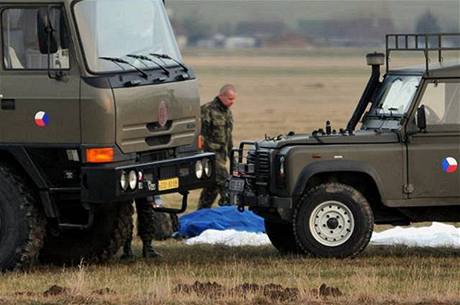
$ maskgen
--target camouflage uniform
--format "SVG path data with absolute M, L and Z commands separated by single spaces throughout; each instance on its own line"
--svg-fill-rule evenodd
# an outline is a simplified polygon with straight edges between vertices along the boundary
M 229 175 L 226 165 L 227 160 L 233 147 L 232 137 L 233 123 L 233 118 L 231 110 L 222 103 L 217 96 L 212 102 L 206 104 L 201 107 L 202 131 L 202 135 L 204 139 L 204 149 L 208 152 L 212 152 L 216 154 L 216 185 L 211 187 L 204 188 L 201 194 L 199 201 L 198 209 L 207 208 L 211 207 L 218 194 L 220 194 L 219 204 L 224 204 L 229 202 L 229 197 L 225 187 L 225 182 Z
M 153 205 L 154 203 L 145 199 L 137 199 L 136 201 L 137 223 L 138 235 L 141 239 L 143 244 L 143 257 L 153 257 L 158 256 L 158 253 L 154 250 L 152 246 L 152 242 L 155 236 L 154 213 L 155 213 Z M 128 258 L 133 257 L 131 246 L 132 240 L 132 231 L 124 246 L 124 254 L 122 258 Z

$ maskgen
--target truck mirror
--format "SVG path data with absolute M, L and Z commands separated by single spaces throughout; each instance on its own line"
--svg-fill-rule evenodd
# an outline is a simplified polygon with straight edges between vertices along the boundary
M 417 119 L 417 127 L 422 131 L 426 130 L 427 125 L 426 124 L 426 117 L 425 106 L 423 105 L 418 108 L 416 117 Z
M 48 9 L 40 9 L 37 14 L 37 29 L 39 46 L 39 50 L 41 54 L 53 54 L 57 52 L 58 48 L 56 40 L 54 33 L 54 30 L 50 22 L 49 14 L 48 13 Z
M 64 49 L 69 49 L 70 45 L 70 37 L 67 26 L 65 15 L 61 12 L 60 16 L 60 20 L 59 24 L 60 28 L 60 38 L 61 48 Z

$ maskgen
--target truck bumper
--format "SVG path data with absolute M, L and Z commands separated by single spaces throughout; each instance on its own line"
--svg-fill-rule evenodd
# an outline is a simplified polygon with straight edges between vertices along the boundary
M 280 197 L 267 194 L 259 195 L 254 194 L 250 189 L 247 184 L 244 178 L 234 177 L 234 176 L 229 179 L 229 185 L 230 199 L 232 204 L 243 207 L 246 206 L 250 207 L 267 208 L 283 208 L 288 209 L 293 207 L 292 201 L 292 197 Z
M 215 182 L 215 155 L 212 153 L 204 153 L 191 156 L 148 163 L 112 164 L 87 166 L 82 168 L 82 177 L 81 196 L 83 202 L 94 203 L 103 203 L 129 201 L 138 198 L 145 198 L 151 196 L 172 193 L 186 193 L 191 190 L 197 189 L 213 185 Z M 203 174 L 202 178 L 197 178 L 195 168 L 197 161 L 208 160 L 211 169 L 208 177 L 203 169 Z M 129 175 L 133 171 L 137 177 L 136 187 L 133 190 L 129 185 Z M 123 174 L 128 178 L 128 187 L 122 188 L 121 178 Z

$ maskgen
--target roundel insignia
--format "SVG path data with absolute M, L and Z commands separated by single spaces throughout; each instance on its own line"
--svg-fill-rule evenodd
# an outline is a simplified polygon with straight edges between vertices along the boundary
M 168 121 L 168 109 L 165 101 L 161 101 L 158 112 L 158 123 L 160 126 L 161 127 L 165 127 Z
M 458 163 L 456 159 L 452 157 L 446 157 L 442 162 L 442 167 L 444 172 L 447 173 L 452 173 L 456 172 L 458 167 Z
M 35 114 L 35 125 L 39 127 L 46 127 L 49 123 L 49 117 L 47 113 L 43 111 L 40 111 Z

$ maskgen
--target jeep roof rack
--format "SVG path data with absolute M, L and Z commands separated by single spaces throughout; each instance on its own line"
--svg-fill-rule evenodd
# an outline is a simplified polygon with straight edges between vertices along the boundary
M 460 51 L 460 33 L 423 33 L 421 34 L 386 34 L 386 71 L 389 72 L 390 55 L 392 51 L 420 51 L 424 52 L 425 58 L 425 65 L 426 73 L 429 73 L 430 55 L 431 51 L 438 51 L 438 62 L 443 63 L 443 51 Z M 454 46 L 448 44 L 453 42 Z

